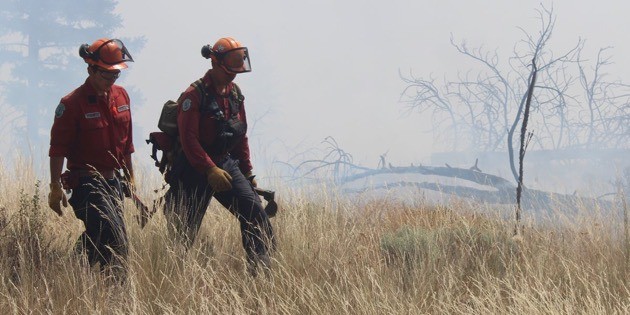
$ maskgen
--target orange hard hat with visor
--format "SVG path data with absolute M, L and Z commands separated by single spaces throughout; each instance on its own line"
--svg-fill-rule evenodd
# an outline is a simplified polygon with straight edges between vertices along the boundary
M 251 66 L 250 59 L 247 47 L 242 46 L 240 42 L 230 37 L 220 38 L 211 48 L 209 44 L 202 47 L 202 56 L 209 58 L 216 62 L 228 73 L 235 74 L 249 72 L 251 71 Z
M 125 62 L 132 62 L 134 61 L 132 57 L 122 41 L 118 39 L 111 39 L 103 38 L 96 41 L 90 45 L 86 44 L 80 45 L 79 54 L 85 61 L 87 63 L 109 71 L 128 68 Z

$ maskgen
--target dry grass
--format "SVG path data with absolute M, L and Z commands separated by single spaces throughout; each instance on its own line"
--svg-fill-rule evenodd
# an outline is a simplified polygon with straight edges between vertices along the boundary
M 237 222 L 215 202 L 209 210 L 199 237 L 193 249 L 187 252 L 168 238 L 163 216 L 159 215 L 142 231 L 131 217 L 136 211 L 129 202 L 127 220 L 132 250 L 130 258 L 130 278 L 124 285 L 110 284 L 98 273 L 83 267 L 72 253 L 72 246 L 82 227 L 67 208 L 63 218 L 56 217 L 45 205 L 46 185 L 37 193 L 35 177 L 29 174 L 12 174 L 0 168 L 0 184 L 4 191 L 0 199 L 0 313 L 105 314 L 322 314 L 550 314 L 616 314 L 630 313 L 630 270 L 621 226 L 618 221 L 591 215 L 592 209 L 583 209 L 584 219 L 554 227 L 528 226 L 522 238 L 511 237 L 512 224 L 467 205 L 409 207 L 386 199 L 358 205 L 324 192 L 315 199 L 298 192 L 284 191 L 284 210 L 273 220 L 279 240 L 271 276 L 252 279 L 246 274 Z

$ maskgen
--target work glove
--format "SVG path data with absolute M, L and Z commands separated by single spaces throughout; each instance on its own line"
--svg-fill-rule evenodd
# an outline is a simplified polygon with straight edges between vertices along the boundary
M 251 171 L 246 174 L 245 175 L 245 176 L 250 183 L 251 183 L 253 187 L 257 187 L 257 181 L 255 179 L 255 175 L 253 175 Z
M 63 190 L 60 182 L 50 183 L 50 192 L 48 196 L 48 203 L 50 208 L 54 211 L 60 216 L 64 215 L 61 209 L 60 202 L 62 202 L 63 206 L 66 207 L 68 206 L 68 203 L 66 195 Z
M 232 179 L 229 173 L 222 169 L 216 166 L 209 168 L 206 174 L 209 185 L 217 192 L 221 192 L 229 190 L 232 188 L 231 181 Z

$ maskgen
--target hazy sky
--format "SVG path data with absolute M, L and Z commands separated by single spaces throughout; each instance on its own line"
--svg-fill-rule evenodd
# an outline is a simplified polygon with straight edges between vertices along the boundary
M 145 105 L 135 110 L 134 121 L 148 131 L 155 130 L 161 106 L 166 100 L 176 98 L 188 84 L 203 75 L 211 63 L 200 56 L 200 47 L 224 36 L 233 36 L 250 48 L 253 72 L 237 76 L 236 81 L 243 88 L 250 125 L 256 122 L 251 135 L 255 168 L 257 158 L 288 160 L 293 150 L 317 146 L 327 136 L 333 136 L 343 149 L 353 154 L 356 162 L 376 167 L 379 155 L 388 151 L 388 159 L 396 164 L 427 161 L 433 146 L 429 117 L 416 113 L 409 113 L 399 99 L 405 85 L 398 72 L 426 77 L 432 74 L 438 78 L 466 68 L 467 62 L 449 43 L 451 33 L 456 41 L 466 40 L 469 46 L 483 46 L 489 49 L 498 48 L 500 56 L 507 57 L 516 41 L 523 38 L 519 26 L 536 34 L 540 23 L 535 10 L 540 8 L 539 1 L 457 1 L 453 0 L 429 1 L 174 1 L 150 1 L 120 1 L 118 9 L 124 20 L 124 28 L 117 31 L 117 37 L 144 35 L 148 41 L 142 51 L 132 53 L 136 61 L 124 75 L 121 83 L 139 88 L 146 99 Z M 629 4 L 622 0 L 557 1 L 552 5 L 557 18 L 551 49 L 559 52 L 575 44 L 579 37 L 586 39 L 584 55 L 592 59 L 600 47 L 613 46 L 612 57 L 617 65 L 609 68 L 610 75 L 630 83 L 630 45 L 627 39 Z M 147 149 L 141 139 L 135 139 L 140 152 Z

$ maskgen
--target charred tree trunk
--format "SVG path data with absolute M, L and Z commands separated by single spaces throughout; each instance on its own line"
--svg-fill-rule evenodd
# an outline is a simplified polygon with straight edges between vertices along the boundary
M 537 72 L 535 57 L 532 61 L 532 66 L 531 79 L 527 93 L 527 99 L 524 110 L 523 116 L 523 120 L 521 128 L 520 142 L 519 163 L 519 170 L 518 183 L 516 191 L 516 197 L 517 205 L 515 217 L 516 220 L 515 235 L 519 233 L 521 221 L 521 201 L 523 186 L 523 169 L 524 159 L 527 147 L 527 145 L 531 139 L 532 133 L 527 134 L 527 127 L 531 105 L 531 102 L 536 80 Z

